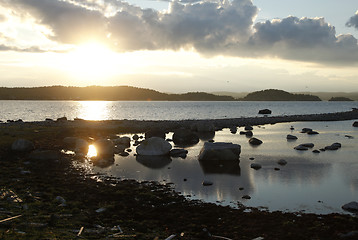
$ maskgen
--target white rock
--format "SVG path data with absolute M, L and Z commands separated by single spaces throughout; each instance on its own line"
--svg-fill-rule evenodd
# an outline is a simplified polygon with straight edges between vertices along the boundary
M 152 137 L 147 139 L 140 143 L 140 144 L 136 149 L 137 154 L 140 155 L 153 156 L 168 155 L 172 147 L 172 145 L 168 142 L 161 138 L 157 137 Z

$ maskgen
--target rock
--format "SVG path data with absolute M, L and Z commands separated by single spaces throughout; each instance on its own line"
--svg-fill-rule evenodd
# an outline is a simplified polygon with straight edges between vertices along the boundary
M 267 109 L 261 109 L 263 110 L 259 110 L 258 114 L 270 114 L 273 112 L 271 110 Z
M 55 199 L 56 202 L 60 203 L 60 206 L 66 206 L 66 201 L 63 197 L 59 196 L 58 195 Z
M 286 138 L 288 140 L 296 140 L 299 138 L 296 136 L 288 134 Z
M 253 130 L 253 127 L 249 125 L 246 125 L 244 129 L 247 130 L 251 130 L 249 131 Z
M 307 134 L 310 135 L 315 135 L 320 134 L 316 131 L 312 130 L 310 131 L 308 131 Z
M 301 133 L 306 133 L 312 131 L 314 131 L 310 128 L 303 128 L 301 131 Z
M 293 148 L 296 150 L 303 151 L 309 150 L 308 149 L 308 147 L 302 146 L 303 145 L 299 145 Z
M 299 145 L 301 145 L 301 146 L 309 148 L 313 148 L 314 146 L 314 144 L 312 143 L 304 143 Z
M 125 149 L 125 146 L 121 145 L 116 145 L 114 148 L 114 153 L 117 154 L 123 153 Z
M 82 139 L 78 138 L 75 143 L 75 152 L 78 153 L 82 153 L 87 154 L 88 152 L 89 147 L 89 143 L 86 141 Z
M 252 137 L 254 138 L 250 138 L 249 142 L 251 145 L 255 145 L 256 146 L 262 144 L 263 142 L 259 139 Z
M 354 137 L 350 135 L 345 135 L 346 138 L 350 139 L 354 139 Z
M 124 157 L 129 156 L 129 153 L 127 152 L 122 152 L 120 153 L 119 154 L 119 155 Z
M 277 161 L 278 164 L 283 166 L 287 164 L 287 161 L 283 159 L 281 159 Z
M 170 152 L 170 156 L 173 157 L 177 157 L 186 158 L 188 151 L 184 149 L 172 149 Z
M 170 143 L 159 137 L 152 137 L 143 141 L 136 149 L 137 154 L 140 155 L 153 156 L 168 155 L 172 147 Z
M 199 138 L 197 134 L 188 129 L 181 128 L 174 131 L 173 138 L 173 142 L 178 145 L 190 145 L 195 144 L 199 142 Z
M 145 139 L 148 139 L 152 137 L 156 137 L 160 138 L 165 139 L 166 134 L 165 131 L 164 131 L 160 129 L 152 129 L 148 131 L 145 134 Z
M 130 137 L 124 136 L 125 137 L 121 137 L 113 140 L 113 143 L 116 145 L 122 145 L 126 148 L 130 147 L 130 143 L 131 139 Z
M 215 132 L 216 129 L 214 124 L 210 122 L 203 122 L 201 123 L 194 124 L 191 126 L 191 130 L 199 132 Z
M 314 153 L 320 153 L 320 151 L 316 149 L 316 150 L 311 151 Z
M 203 186 L 209 186 L 213 185 L 213 182 L 206 180 L 205 179 L 202 183 Z
M 356 121 L 351 125 L 354 127 L 358 127 L 358 121 Z
M 137 139 L 138 141 L 139 137 L 137 134 L 134 134 L 132 138 L 132 139 L 136 141 Z
M 281 169 L 276 167 L 274 169 L 275 171 L 279 171 Z
M 327 146 L 323 149 L 328 150 L 339 150 L 337 149 L 341 148 L 341 144 L 339 143 L 333 143 L 332 145 L 328 146 Z
M 59 117 L 61 118 L 57 118 L 57 122 L 62 122 L 67 121 L 67 117 Z
M 263 167 L 259 164 L 257 163 L 253 163 L 249 166 L 252 168 L 256 170 L 258 170 L 262 168 Z
M 250 199 L 252 198 L 248 195 L 244 195 L 243 197 L 242 195 L 242 199 Z
M 245 136 L 249 137 L 253 136 L 253 132 L 249 130 L 247 131 L 240 131 L 240 135 L 247 135 Z
M 98 139 L 93 145 L 95 146 L 97 153 L 98 158 L 103 158 L 110 157 L 114 155 L 114 145 L 112 141 L 108 139 Z
M 34 145 L 33 142 L 30 141 L 25 139 L 16 139 L 12 144 L 11 149 L 12 151 L 21 152 L 26 152 L 30 151 L 34 149 Z
M 236 134 L 237 132 L 237 127 L 236 126 L 232 126 L 231 128 L 230 126 L 230 131 L 232 134 Z
M 211 142 L 205 142 L 199 154 L 198 160 L 200 161 L 215 160 L 238 160 L 241 152 L 241 146 L 237 144 L 221 142 L 209 143 Z
M 346 211 L 353 212 L 358 212 L 358 202 L 357 202 L 354 201 L 350 202 L 346 204 L 343 205 L 342 208 L 343 209 Z
M 29 154 L 28 158 L 32 160 L 56 160 L 60 159 L 60 152 L 53 150 L 36 150 L 34 151 L 33 151 Z

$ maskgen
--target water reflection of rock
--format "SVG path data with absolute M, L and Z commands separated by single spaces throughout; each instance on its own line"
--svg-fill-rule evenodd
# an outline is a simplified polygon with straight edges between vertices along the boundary
M 199 161 L 200 165 L 202 169 L 205 174 L 225 174 L 236 175 L 240 176 L 241 175 L 241 171 L 239 163 L 239 161 L 231 161 L 215 160 L 212 160 L 208 161 Z
M 163 168 L 171 163 L 172 159 L 171 160 L 170 156 L 153 156 L 137 155 L 135 160 L 146 167 L 153 169 L 159 169 Z
M 102 157 L 92 157 L 91 160 L 94 166 L 102 168 L 106 168 L 114 164 L 115 160 L 114 161 L 114 157 L 100 158 Z

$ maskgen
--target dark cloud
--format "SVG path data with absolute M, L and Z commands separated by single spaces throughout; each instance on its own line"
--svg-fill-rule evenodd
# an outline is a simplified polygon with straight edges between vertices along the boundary
M 54 32 L 51 38 L 59 42 L 75 44 L 94 39 L 105 41 L 118 51 L 153 50 L 164 50 L 193 49 L 206 56 L 223 55 L 246 57 L 274 57 L 311 62 L 349 64 L 358 63 L 358 50 L 357 39 L 348 34 L 337 36 L 335 29 L 322 18 L 304 18 L 290 17 L 253 24 L 259 9 L 249 0 L 227 0 L 197 1 L 193 0 L 171 1 L 167 12 L 162 12 L 152 9 L 144 9 L 119 0 L 92 1 L 88 0 L 0 0 L 6 3 L 13 11 L 32 15 L 39 23 L 47 26 Z M 349 22 L 350 26 L 355 26 L 356 15 Z
M 246 54 L 250 56 L 252 54 L 257 57 L 263 55 L 288 59 L 328 63 L 341 62 L 345 64 L 352 62 L 358 63 L 358 49 L 357 40 L 352 35 L 348 34 L 336 36 L 335 28 L 327 23 L 323 18 L 299 18 L 290 16 L 281 20 L 275 20 L 258 23 L 254 26 L 255 32 L 250 38 L 245 49 Z
M 358 31 L 358 11 L 357 11 L 354 16 L 351 17 L 346 24 L 346 26 L 351 27 L 353 27 L 357 29 Z

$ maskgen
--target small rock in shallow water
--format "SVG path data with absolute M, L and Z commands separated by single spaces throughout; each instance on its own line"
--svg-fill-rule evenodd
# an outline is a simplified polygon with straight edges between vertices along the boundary
M 279 171 L 281 169 L 279 168 L 274 168 L 275 171 Z
M 202 185 L 205 186 L 209 186 L 213 185 L 213 182 L 205 180 L 206 181 L 203 181 Z
M 248 195 L 245 195 L 241 197 L 244 199 L 250 199 L 252 198 Z
M 288 140 L 297 140 L 298 138 L 296 136 L 289 134 L 288 134 L 286 138 Z
M 252 168 L 256 170 L 260 169 L 261 168 L 263 167 L 261 165 L 256 163 L 253 163 L 249 166 Z
M 252 145 L 259 145 L 263 143 L 260 139 L 254 138 L 250 138 L 249 143 Z
M 311 152 L 316 153 L 320 153 L 320 151 L 318 150 L 314 150 Z
M 288 164 L 287 163 L 287 161 L 283 159 L 281 159 L 277 161 L 278 164 L 283 166 L 284 165 Z

